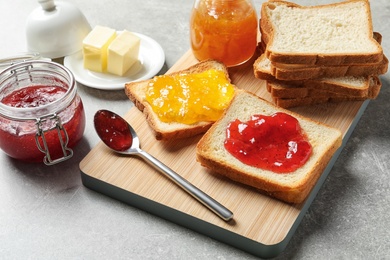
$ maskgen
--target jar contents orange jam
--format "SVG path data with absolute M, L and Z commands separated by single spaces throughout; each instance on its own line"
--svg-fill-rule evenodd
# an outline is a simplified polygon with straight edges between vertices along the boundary
M 285 113 L 279 112 L 270 116 L 260 115 L 253 115 L 250 120 L 246 122 L 242 122 L 238 119 L 231 122 L 226 131 L 226 138 L 224 146 L 230 153 L 242 162 L 248 165 L 271 171 L 278 173 L 289 173 L 294 171 L 303 166 L 307 161 L 312 153 L 312 147 L 306 135 L 301 128 L 297 119 L 292 116 Z
M 219 70 L 211 69 L 200 73 L 169 75 L 163 75 L 155 77 L 151 81 L 146 92 L 146 100 L 151 106 L 153 110 L 158 116 L 161 121 L 166 122 L 174 122 L 186 124 L 192 124 L 203 121 L 217 121 L 229 104 L 234 94 L 234 87 L 226 77 L 225 73 Z
M 196 0 L 192 12 L 190 23 L 190 33 L 191 45 L 194 56 L 199 60 L 214 59 L 218 60 L 228 66 L 235 66 L 244 63 L 252 57 L 255 51 L 257 43 L 258 21 L 256 13 L 251 0 Z

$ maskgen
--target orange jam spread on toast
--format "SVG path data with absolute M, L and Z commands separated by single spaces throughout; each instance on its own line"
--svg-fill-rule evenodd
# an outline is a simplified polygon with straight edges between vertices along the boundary
M 249 121 L 243 122 L 237 119 L 229 123 L 226 132 L 225 148 L 235 157 L 245 164 L 278 173 L 289 173 L 294 171 L 305 164 L 310 157 L 312 151 L 312 147 L 306 135 L 301 128 L 298 120 L 294 117 L 285 113 L 279 112 L 269 116 L 261 115 L 253 115 Z
M 234 87 L 230 82 L 223 71 L 212 69 L 200 73 L 196 73 L 169 75 L 162 75 L 153 78 L 149 84 L 146 94 L 146 100 L 151 106 L 153 110 L 158 116 L 161 121 L 170 123 L 174 122 L 186 124 L 192 124 L 203 121 L 217 121 L 229 104 L 234 94 Z

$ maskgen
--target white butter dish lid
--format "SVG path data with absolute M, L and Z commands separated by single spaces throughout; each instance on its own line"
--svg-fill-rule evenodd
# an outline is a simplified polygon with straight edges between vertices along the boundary
M 66 56 L 77 52 L 82 49 L 82 42 L 85 36 L 91 31 L 91 27 L 85 17 L 79 9 L 71 3 L 61 1 L 47 0 L 38 0 L 40 6 L 33 10 L 31 14 L 28 16 L 26 24 L 26 32 L 27 48 L 29 52 L 37 52 L 43 57 L 54 59 Z

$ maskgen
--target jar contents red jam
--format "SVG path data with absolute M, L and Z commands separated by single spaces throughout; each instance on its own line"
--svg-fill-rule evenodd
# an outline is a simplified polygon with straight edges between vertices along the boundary
M 20 108 L 26 108 L 37 107 L 45 105 L 55 101 L 65 94 L 66 89 L 61 88 L 56 86 L 52 86 L 36 85 L 37 86 L 32 86 L 17 90 L 8 95 L 1 100 L 2 103 L 8 106 Z
M 85 117 L 83 105 L 80 97 L 77 93 L 76 82 L 71 71 L 62 65 L 52 61 L 33 60 L 17 62 L 0 72 L 0 147 L 9 157 L 28 162 L 42 162 L 49 166 L 67 160 L 73 156 L 73 148 L 82 137 L 85 127 Z
M 301 128 L 298 120 L 294 117 L 285 113 L 279 112 L 269 116 L 263 115 L 253 115 L 248 122 L 242 122 L 237 119 L 231 122 L 228 126 L 226 133 L 225 148 L 235 157 L 245 164 L 278 173 L 289 173 L 294 171 L 304 165 L 310 157 L 312 153 L 312 147 L 308 140 L 307 136 Z
M 44 149 L 46 145 L 52 160 L 62 157 L 64 153 L 64 145 L 60 143 L 59 132 L 62 140 L 67 140 L 66 147 L 71 148 L 82 138 L 85 126 L 85 118 L 83 105 L 79 96 L 77 94 L 66 108 L 54 115 L 46 117 L 40 121 L 41 128 L 44 133 L 45 144 L 42 137 L 37 138 L 37 120 L 20 120 L 10 119 L 6 117 L 0 117 L 0 146 L 5 153 L 14 158 L 30 162 L 42 162 L 45 155 L 42 151 L 40 151 L 36 142 L 39 141 L 39 146 Z M 38 108 L 43 107 L 57 101 L 66 95 L 67 89 L 54 85 L 32 85 L 14 91 L 1 99 L 1 103 L 7 106 L 23 110 L 24 109 Z M 60 119 L 60 124 L 64 129 L 61 131 L 57 131 L 56 125 Z

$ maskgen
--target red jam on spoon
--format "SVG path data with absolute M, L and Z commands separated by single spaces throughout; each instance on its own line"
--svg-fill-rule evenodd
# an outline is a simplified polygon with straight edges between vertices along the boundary
M 121 117 L 112 112 L 105 110 L 100 110 L 96 112 L 94 118 L 94 122 L 95 128 L 97 133 L 100 138 L 107 146 L 116 151 L 124 151 L 130 148 L 132 144 L 133 137 L 131 133 L 127 122 Z
M 137 155 L 143 159 L 165 176 L 171 180 L 181 188 L 200 202 L 220 217 L 226 221 L 233 219 L 233 213 L 221 204 L 183 178 L 163 163 L 148 153 L 142 150 L 139 146 L 139 140 L 135 132 L 127 121 L 118 115 L 110 111 L 104 110 L 98 110 L 94 117 L 94 123 L 97 134 L 106 145 L 120 154 L 133 155 Z
M 312 152 L 312 147 L 307 137 L 301 128 L 297 119 L 285 113 L 279 112 L 270 116 L 260 115 L 253 115 L 249 121 L 243 122 L 237 119 L 231 122 L 228 126 L 226 133 L 225 147 L 231 154 L 244 163 L 248 165 L 272 171 L 278 173 L 287 173 L 292 172 L 304 165 L 309 158 Z

